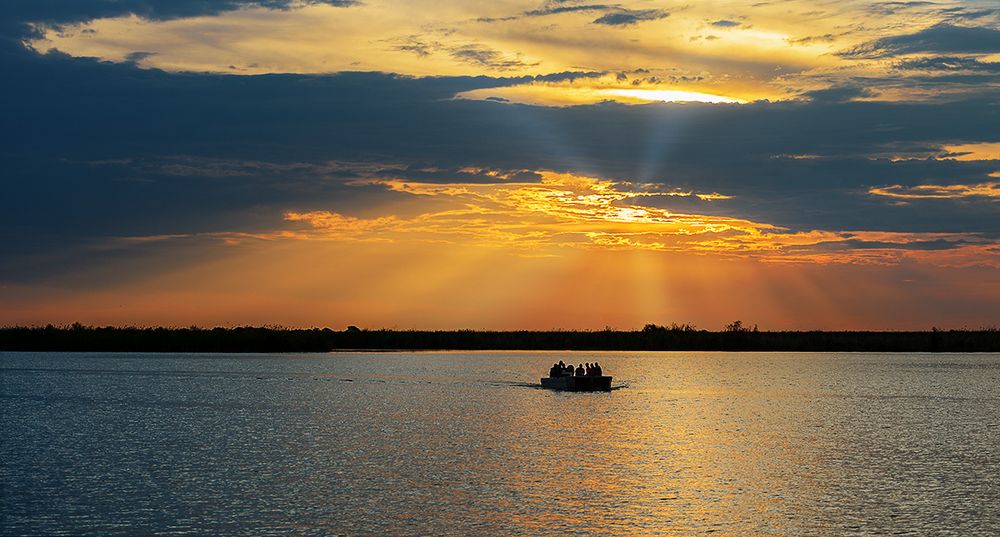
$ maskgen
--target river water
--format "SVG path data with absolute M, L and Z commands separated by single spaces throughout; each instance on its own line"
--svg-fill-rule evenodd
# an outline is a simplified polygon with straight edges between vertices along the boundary
M 374 536 L 583 535 L 1000 535 L 1000 355 L 924 354 L 446 352 L 442 353 L 353 353 L 264 355 L 0 353 L 0 479 L 0 532 L 4 535 L 370 535 Z M 559 393 L 536 388 L 539 378 L 558 359 L 572 363 L 599 360 L 618 388 L 609 393 Z

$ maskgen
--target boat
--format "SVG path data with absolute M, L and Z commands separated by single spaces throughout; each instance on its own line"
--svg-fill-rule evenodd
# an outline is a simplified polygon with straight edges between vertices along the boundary
M 611 387 L 612 377 L 604 375 L 598 376 L 581 376 L 563 375 L 565 376 L 547 377 L 540 378 L 541 386 L 544 388 L 566 391 L 586 392 L 601 391 L 611 391 Z

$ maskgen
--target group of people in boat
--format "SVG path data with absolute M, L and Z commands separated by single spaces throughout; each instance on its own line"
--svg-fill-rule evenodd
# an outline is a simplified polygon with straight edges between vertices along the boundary
M 589 363 L 578 365 L 575 369 L 572 364 L 566 365 L 561 360 L 550 368 L 550 377 L 574 376 L 602 376 L 603 372 L 599 363 L 595 362 L 593 364 Z

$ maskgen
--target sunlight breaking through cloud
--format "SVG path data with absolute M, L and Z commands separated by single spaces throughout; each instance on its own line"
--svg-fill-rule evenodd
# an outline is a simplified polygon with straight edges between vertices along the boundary
M 698 92 L 678 90 L 638 89 L 608 89 L 601 92 L 611 96 L 633 98 L 650 102 L 691 102 L 714 103 L 741 103 L 745 101 L 729 97 Z
M 566 248 L 657 251 L 755 258 L 770 262 L 896 264 L 907 259 L 943 263 L 1000 266 L 997 242 L 973 233 L 919 233 L 863 231 L 796 231 L 742 218 L 676 211 L 656 206 L 653 200 L 686 197 L 706 202 L 728 199 L 723 195 L 658 190 L 656 185 L 619 182 L 540 170 L 540 182 L 458 183 L 442 184 L 392 179 L 372 179 L 355 182 L 359 185 L 382 185 L 389 190 L 446 202 L 449 208 L 406 218 L 393 215 L 367 219 L 352 217 L 330 211 L 288 212 L 285 220 L 309 224 L 309 228 L 292 232 L 296 238 L 309 240 L 420 241 L 459 243 L 505 249 L 533 255 L 543 252 L 553 255 Z

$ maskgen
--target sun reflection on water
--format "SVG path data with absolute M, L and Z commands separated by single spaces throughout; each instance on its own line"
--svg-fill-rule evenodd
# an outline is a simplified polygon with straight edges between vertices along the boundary
M 996 417 L 1000 356 L 737 353 L 435 352 L 232 357 L 32 354 L 4 357 L 0 423 L 16 442 L 4 452 L 10 494 L 1 529 L 10 534 L 117 533 L 123 526 L 140 533 L 417 535 L 769 535 L 996 534 L 1000 518 L 993 501 L 1000 474 Z M 607 393 L 558 393 L 531 387 L 553 361 L 598 362 L 626 388 Z

